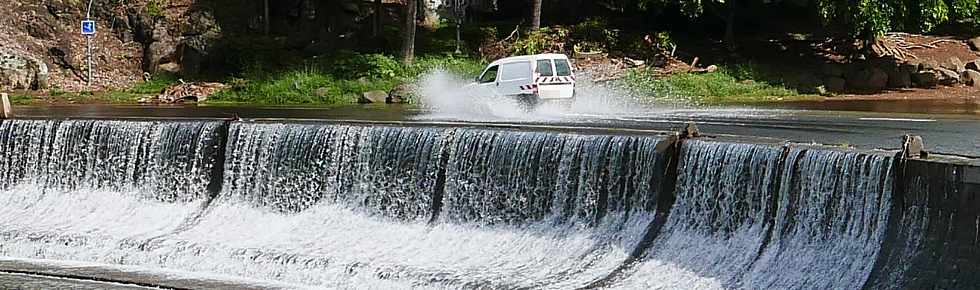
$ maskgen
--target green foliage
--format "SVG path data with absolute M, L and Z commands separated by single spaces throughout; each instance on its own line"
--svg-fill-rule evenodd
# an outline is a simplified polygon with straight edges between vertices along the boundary
M 400 63 L 392 57 L 380 54 L 361 54 L 350 52 L 341 52 L 329 61 L 326 66 L 332 67 L 331 71 L 334 75 L 341 76 L 346 76 L 355 79 L 363 77 L 370 78 L 392 78 L 398 76 L 402 67 Z
M 161 93 L 164 89 L 178 82 L 177 78 L 175 76 L 167 74 L 163 74 L 161 75 L 157 75 L 147 81 L 137 84 L 127 91 L 130 93 L 148 95 L 153 94 L 157 94 Z
M 229 79 L 232 90 L 219 93 L 209 98 L 209 102 L 218 103 L 238 103 L 272 105 L 326 105 L 354 103 L 361 93 L 374 90 L 388 91 L 401 82 L 413 82 L 423 75 L 435 69 L 440 69 L 466 76 L 475 76 L 483 67 L 482 63 L 465 58 L 458 58 L 451 55 L 441 56 L 421 56 L 411 65 L 402 65 L 392 56 L 377 54 L 362 54 L 351 52 L 344 52 L 308 65 L 303 68 L 272 73 L 259 69 L 250 69 L 241 77 Z
M 565 45 L 569 35 L 569 30 L 563 27 L 555 27 L 553 28 L 544 28 L 531 32 L 526 36 L 521 38 L 514 43 L 511 48 L 511 53 L 517 55 L 522 55 L 546 53 L 563 53 L 566 49 Z
M 803 99 L 816 97 L 801 94 L 794 90 L 778 85 L 755 81 L 760 78 L 760 72 L 751 65 L 740 65 L 729 68 L 723 67 L 716 72 L 700 74 L 687 73 L 675 74 L 659 77 L 649 70 L 632 70 L 616 84 L 635 93 L 643 100 L 658 102 L 681 102 L 691 104 L 705 105 L 729 103 L 748 103 L 792 99 Z
M 148 0 L 145 5 L 145 10 L 147 14 L 148 15 L 154 17 L 162 16 L 163 10 L 161 6 L 157 1 L 158 0 Z
M 927 32 L 938 26 L 947 22 L 950 18 L 949 8 L 943 0 L 921 0 L 921 8 L 922 19 L 918 20 L 921 24 L 920 28 L 923 32 Z
M 623 36 L 616 42 L 617 47 L 613 48 L 624 55 L 629 57 L 643 59 L 651 60 L 659 56 L 668 55 L 675 45 L 672 38 L 668 32 L 656 32 L 652 33 L 627 34 Z
M 580 52 L 594 52 L 607 51 L 610 47 L 614 46 L 618 39 L 618 33 L 608 28 L 608 24 L 604 19 L 593 17 L 573 26 L 569 34 L 567 41 L 571 42 L 574 50 Z

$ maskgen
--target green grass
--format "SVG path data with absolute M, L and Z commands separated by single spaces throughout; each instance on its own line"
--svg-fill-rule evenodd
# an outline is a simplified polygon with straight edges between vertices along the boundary
M 16 105 L 25 105 L 49 103 L 59 104 L 84 103 L 131 104 L 136 102 L 141 98 L 156 95 L 169 86 L 178 82 L 177 77 L 161 75 L 155 77 L 148 81 L 138 83 L 131 88 L 118 90 L 113 90 L 94 92 L 85 91 L 79 92 L 67 92 L 57 88 L 52 88 L 43 93 L 23 91 L 12 94 L 11 102 Z
M 376 54 L 346 54 L 317 63 L 309 64 L 302 68 L 269 73 L 259 68 L 253 68 L 241 76 L 227 81 L 233 88 L 210 97 L 207 103 L 216 104 L 298 105 L 310 105 L 317 106 L 355 103 L 362 93 L 375 90 L 388 91 L 403 82 L 413 82 L 425 74 L 435 69 L 442 69 L 465 76 L 475 76 L 483 67 L 483 63 L 472 59 L 449 56 L 425 56 L 418 58 L 413 65 L 403 66 L 391 56 Z
M 620 85 L 630 89 L 639 95 L 644 100 L 663 102 L 679 102 L 698 105 L 735 104 L 817 99 L 818 95 L 803 94 L 794 89 L 783 86 L 777 82 L 771 83 L 759 81 L 766 78 L 758 69 L 751 65 L 739 65 L 731 67 L 720 67 L 718 71 L 710 73 L 682 73 L 659 77 L 647 70 L 635 70 L 628 72 L 626 76 L 619 81 Z

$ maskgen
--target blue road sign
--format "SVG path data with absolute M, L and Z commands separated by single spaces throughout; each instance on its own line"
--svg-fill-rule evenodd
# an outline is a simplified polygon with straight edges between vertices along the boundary
M 92 20 L 83 20 L 81 23 L 81 31 L 82 35 L 92 35 L 96 34 L 96 22 Z

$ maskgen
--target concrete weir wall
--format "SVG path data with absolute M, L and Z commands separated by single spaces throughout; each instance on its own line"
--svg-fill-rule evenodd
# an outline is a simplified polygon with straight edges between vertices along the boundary
M 840 289 L 975 289 L 980 277 L 980 160 L 948 156 L 908 157 L 910 152 L 847 149 L 748 137 L 703 136 L 691 125 L 683 133 L 587 128 L 477 126 L 454 124 L 358 123 L 334 121 L 106 120 L 6 120 L 0 125 L 0 191 L 0 221 L 0 272 L 86 277 L 118 282 L 151 281 L 153 285 L 183 288 L 164 279 L 137 276 L 119 278 L 64 271 L 64 265 L 35 264 L 34 259 L 85 261 L 95 266 L 119 263 L 96 254 L 111 248 L 132 265 L 222 274 L 304 285 L 330 285 L 344 279 L 321 273 L 352 270 L 344 264 L 319 263 L 327 260 L 372 261 L 397 267 L 358 266 L 368 277 L 396 276 L 448 286 L 476 285 L 509 289 L 561 284 L 559 288 Z M 516 249 L 529 249 L 516 256 L 502 256 L 498 263 L 514 263 L 512 269 L 541 268 L 561 276 L 523 276 L 525 271 L 484 274 L 484 264 L 474 257 L 504 255 Z M 400 250 L 379 255 L 346 249 L 388 237 L 392 243 L 374 243 L 378 247 L 408 241 Z M 16 188 L 24 181 L 41 180 L 48 199 L 24 205 L 36 193 Z M 120 194 L 120 203 L 107 203 L 99 198 L 112 191 L 145 193 L 154 200 Z M 170 246 L 193 242 L 214 250 L 204 258 L 198 250 Z M 354 228 L 320 220 L 362 218 Z M 580 256 L 595 256 L 593 266 L 577 264 Z M 489 243 L 472 239 L 473 233 L 503 242 Z M 530 234 L 534 244 L 510 238 Z M 432 271 L 456 280 L 435 280 Z M 74 192 L 69 198 L 58 196 L 60 190 Z M 52 219 L 60 230 L 49 234 Z M 199 258 L 216 262 L 201 266 Z M 283 279 L 278 273 L 297 274 Z M 52 215 L 50 208 L 66 210 Z M 237 236 L 265 237 L 241 240 Z M 167 251 L 167 260 L 155 255 Z
M 971 289 L 980 284 L 980 205 L 980 167 L 971 162 L 912 159 L 900 164 L 897 172 L 895 201 L 888 236 L 883 246 L 878 268 L 867 285 L 869 289 L 896 289 L 895 285 L 902 285 L 904 289 Z

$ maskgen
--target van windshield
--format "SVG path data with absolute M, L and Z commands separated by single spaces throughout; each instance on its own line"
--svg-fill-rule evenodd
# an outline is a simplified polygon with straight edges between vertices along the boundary
M 498 66 L 492 66 L 479 78 L 479 82 L 482 83 L 488 83 L 493 82 L 497 79 Z
M 556 59 L 555 62 L 555 67 L 558 76 L 571 76 L 571 69 L 569 64 L 567 60 L 565 59 Z
M 554 76 L 554 71 L 552 66 L 552 62 L 553 61 L 545 59 L 547 60 L 538 60 L 537 63 L 537 68 L 536 70 L 538 74 L 543 77 L 547 77 Z

